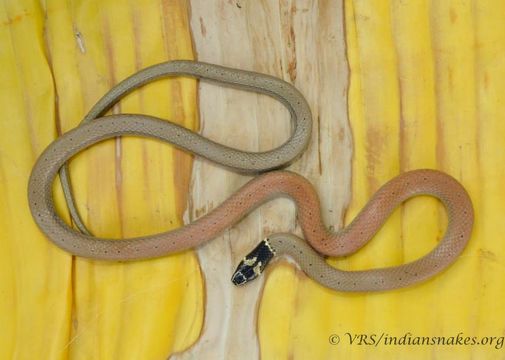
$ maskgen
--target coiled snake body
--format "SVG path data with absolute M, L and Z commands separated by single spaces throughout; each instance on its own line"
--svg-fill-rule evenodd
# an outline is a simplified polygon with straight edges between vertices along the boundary
M 28 187 L 29 205 L 34 219 L 46 236 L 58 246 L 75 255 L 102 260 L 133 260 L 157 257 L 195 247 L 214 238 L 258 206 L 278 196 L 287 196 L 294 200 L 298 209 L 298 218 L 307 242 L 291 234 L 273 234 L 261 242 L 239 265 L 232 279 L 238 286 L 257 277 L 275 255 L 287 254 L 294 258 L 303 270 L 312 278 L 325 286 L 342 291 L 359 291 L 382 290 L 406 286 L 432 276 L 450 265 L 462 251 L 469 239 L 473 222 L 473 212 L 471 202 L 464 188 L 452 177 L 433 170 L 417 170 L 400 175 L 381 188 L 349 226 L 338 232 L 328 231 L 321 218 L 319 199 L 312 185 L 303 177 L 287 171 L 273 171 L 254 178 L 218 207 L 187 226 L 160 234 L 122 240 L 106 239 L 92 236 L 81 221 L 73 199 L 66 163 L 75 154 L 100 141 L 122 135 L 130 135 L 150 137 L 171 143 L 181 148 L 238 171 L 255 173 L 278 168 L 294 160 L 306 148 L 311 132 L 311 114 L 308 105 L 301 94 L 290 84 L 270 76 L 191 61 L 174 61 L 147 68 L 118 84 L 100 100 L 85 118 L 82 125 L 68 132 L 50 144 L 40 156 L 33 168 Z M 281 101 L 290 111 L 293 122 L 293 130 L 290 138 L 281 146 L 270 151 L 257 153 L 244 152 L 213 142 L 175 124 L 145 115 L 120 115 L 102 116 L 111 106 L 127 93 L 147 82 L 168 75 L 187 75 L 267 94 Z M 341 271 L 328 266 L 321 255 L 340 256 L 352 254 L 368 242 L 379 229 L 396 206 L 410 197 L 423 194 L 440 198 L 448 213 L 448 225 L 444 237 L 430 253 L 414 262 L 395 267 L 362 271 Z M 81 232 L 70 227 L 56 214 L 52 192 L 52 184 L 58 171 L 72 218 Z

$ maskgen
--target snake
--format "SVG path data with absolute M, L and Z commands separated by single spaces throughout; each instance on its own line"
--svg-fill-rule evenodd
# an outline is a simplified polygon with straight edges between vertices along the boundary
M 91 259 L 113 261 L 129 261 L 154 258 L 195 248 L 215 238 L 261 205 L 278 197 L 286 197 L 293 200 L 304 239 L 289 233 L 276 233 L 268 235 L 240 262 L 231 279 L 234 285 L 242 285 L 256 279 L 274 258 L 290 257 L 311 278 L 320 284 L 336 291 L 379 291 L 403 287 L 423 281 L 442 271 L 454 262 L 464 249 L 471 235 L 474 214 L 470 197 L 462 185 L 451 176 L 437 170 L 423 169 L 404 172 L 381 187 L 349 225 L 338 231 L 331 230 L 323 223 L 319 197 L 312 184 L 302 176 L 286 170 L 279 170 L 299 157 L 310 141 L 312 116 L 310 108 L 303 96 L 293 85 L 268 75 L 189 60 L 179 60 L 159 64 L 142 70 L 119 83 L 97 102 L 78 127 L 68 131 L 48 145 L 35 162 L 28 183 L 28 202 L 31 213 L 40 230 L 57 246 L 74 255 Z M 72 193 L 67 164 L 72 157 L 93 145 L 102 141 L 124 135 L 150 138 L 169 143 L 181 149 L 238 172 L 256 175 L 217 207 L 185 226 L 161 233 L 125 239 L 112 239 L 95 236 L 85 227 L 78 213 Z M 146 83 L 167 76 L 189 76 L 223 85 L 269 95 L 283 104 L 291 114 L 292 126 L 290 138 L 277 148 L 262 152 L 246 152 L 217 143 L 169 121 L 141 114 L 105 114 L 120 98 Z M 397 266 L 357 271 L 343 271 L 330 266 L 326 261 L 327 256 L 338 257 L 351 255 L 370 241 L 397 207 L 409 198 L 420 195 L 428 195 L 439 199 L 447 211 L 448 219 L 445 234 L 432 251 L 417 260 Z M 65 222 L 56 212 L 52 186 L 58 172 L 71 216 L 77 229 Z

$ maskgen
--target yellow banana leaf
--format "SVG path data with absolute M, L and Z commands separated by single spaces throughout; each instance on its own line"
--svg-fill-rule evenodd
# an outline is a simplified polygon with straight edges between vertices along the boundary
M 26 198 L 26 187 L 30 169 L 39 153 L 60 133 L 77 126 L 85 113 L 113 84 L 144 67 L 174 58 L 193 58 L 188 22 L 187 3 L 180 1 L 139 1 L 128 3 L 117 1 L 78 2 L 50 0 L 43 4 L 29 1 L 4 1 L 1 8 L 1 76 L 4 85 L 0 94 L 0 101 L 4 109 L 1 133 L 2 241 L 0 293 L 0 316 L 3 328 L 0 338 L 0 358 L 89 359 L 161 358 L 194 342 L 200 331 L 203 311 L 199 268 L 193 255 L 186 253 L 148 262 L 114 264 L 74 258 L 50 244 L 31 221 Z M 80 211 L 93 232 L 112 237 L 127 237 L 180 227 L 188 191 L 191 157 L 167 145 L 144 139 L 129 138 L 105 142 L 76 157 L 71 164 L 72 178 Z M 195 80 L 178 78 L 159 81 L 127 96 L 112 112 L 144 113 L 170 119 L 192 129 L 197 126 Z M 59 189 L 55 186 L 62 216 L 68 219 Z

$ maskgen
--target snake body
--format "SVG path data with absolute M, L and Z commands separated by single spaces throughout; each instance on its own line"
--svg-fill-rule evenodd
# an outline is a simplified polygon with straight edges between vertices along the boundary
M 284 172 L 268 185 L 294 199 L 298 209 L 298 220 L 308 243 L 293 234 L 282 233 L 269 235 L 259 246 L 240 263 L 232 279 L 235 284 L 240 285 L 256 278 L 263 270 L 273 256 L 288 255 L 295 260 L 307 275 L 324 286 L 339 291 L 378 291 L 404 287 L 426 280 L 451 265 L 463 250 L 470 236 L 473 224 L 473 208 L 467 192 L 455 179 L 439 171 L 424 169 L 406 172 L 383 185 L 350 224 L 338 232 L 333 232 L 327 229 L 322 221 L 319 200 L 312 186 L 306 180 L 295 174 Z M 381 227 L 396 207 L 406 200 L 417 195 L 429 195 L 438 198 L 444 206 L 448 215 L 448 222 L 445 234 L 432 251 L 415 261 L 398 266 L 362 271 L 342 271 L 329 266 L 319 253 L 335 256 L 344 256 L 354 253 L 368 242 Z M 278 185 L 272 186 L 272 182 Z
M 159 234 L 121 240 L 109 239 L 92 236 L 83 225 L 75 206 L 65 163 L 73 156 L 97 142 L 123 135 L 145 136 L 171 143 L 183 149 L 238 171 L 255 173 L 278 168 L 292 161 L 303 151 L 309 140 L 311 128 L 311 116 L 309 107 L 303 97 L 292 85 L 270 76 L 191 61 L 176 61 L 162 64 L 143 70 L 117 85 L 96 104 L 80 126 L 68 132 L 49 145 L 40 156 L 33 168 L 28 187 L 29 206 L 35 221 L 46 236 L 62 249 L 79 256 L 104 260 L 132 260 L 152 258 L 196 247 L 214 238 L 260 205 L 278 196 L 293 198 L 298 210 L 298 218 L 307 242 L 289 234 L 272 234 L 258 246 L 261 256 L 249 256 L 241 263 L 233 279 L 236 284 L 244 283 L 256 277 L 274 255 L 287 254 L 294 258 L 308 275 L 322 284 L 336 290 L 349 291 L 382 290 L 405 286 L 426 279 L 450 265 L 462 251 L 469 239 L 473 222 L 473 212 L 471 202 L 464 188 L 452 177 L 433 170 L 419 170 L 406 173 L 392 180 L 380 189 L 350 225 L 337 232 L 328 231 L 322 220 L 318 195 L 312 186 L 305 178 L 287 171 L 274 171 L 255 177 L 216 208 L 197 220 L 181 228 Z M 102 116 L 113 104 L 128 92 L 147 82 L 168 75 L 188 75 L 267 94 L 281 101 L 290 111 L 294 126 L 291 136 L 282 146 L 267 152 L 253 153 L 233 149 L 204 138 L 175 124 L 145 115 L 118 115 Z M 396 267 L 355 272 L 343 272 L 330 267 L 319 253 L 332 256 L 350 255 L 367 243 L 380 228 L 395 207 L 410 197 L 422 194 L 434 196 L 441 200 L 448 212 L 448 225 L 444 237 L 430 253 L 416 261 Z M 81 232 L 67 225 L 56 213 L 52 193 L 52 184 L 59 170 L 60 176 L 71 215 Z
M 283 144 L 275 149 L 264 152 L 247 152 L 225 146 L 210 140 L 170 122 L 166 122 L 160 127 L 173 132 L 173 136 L 168 141 L 173 144 L 214 162 L 239 172 L 250 173 L 256 173 L 279 168 L 288 164 L 298 157 L 307 146 L 311 136 L 312 118 L 310 108 L 302 94 L 292 85 L 278 78 L 255 72 L 240 70 L 202 62 L 183 60 L 177 60 L 154 65 L 136 73 L 117 84 L 97 102 L 80 123 L 83 125 L 103 115 L 124 96 L 141 86 L 152 81 L 169 76 L 188 76 L 240 89 L 266 94 L 280 101 L 290 111 L 293 129 L 290 138 Z M 73 194 L 67 164 L 65 163 L 60 170 L 60 180 L 70 214 L 75 224 L 82 233 L 90 234 L 80 217 Z M 117 128 L 116 136 L 136 133 L 136 129 L 144 126 L 146 117 L 139 115 L 130 116 L 129 119 L 134 120 L 134 126 L 121 128 Z M 145 134 L 156 138 L 158 129 L 153 129 L 153 133 Z M 97 127 L 92 127 L 88 133 L 93 133 Z

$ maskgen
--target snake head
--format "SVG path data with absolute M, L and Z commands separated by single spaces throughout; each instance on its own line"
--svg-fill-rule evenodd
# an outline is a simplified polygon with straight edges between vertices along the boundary
M 275 254 L 275 252 L 269 243 L 267 238 L 258 244 L 255 249 L 250 252 L 239 264 L 231 279 L 231 280 L 235 285 L 239 286 L 253 280 L 261 274 Z

